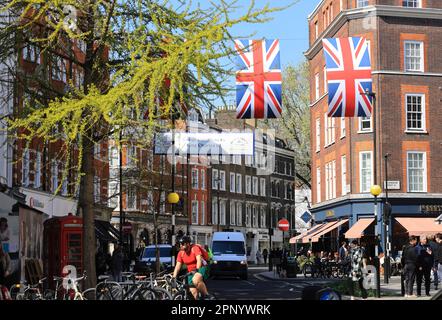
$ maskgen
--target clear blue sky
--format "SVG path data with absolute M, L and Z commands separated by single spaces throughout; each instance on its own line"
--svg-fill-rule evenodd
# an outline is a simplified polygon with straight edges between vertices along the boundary
M 308 28 L 307 17 L 316 7 L 320 0 L 301 0 L 291 7 L 283 11 L 274 13 L 270 16 L 275 18 L 263 24 L 252 24 L 237 26 L 233 29 L 235 35 L 245 35 L 256 32 L 255 38 L 280 39 L 281 61 L 283 67 L 290 63 L 296 64 L 304 59 L 303 52 L 308 49 Z M 263 0 L 255 0 L 256 7 L 261 7 L 269 2 L 273 6 L 284 6 L 293 2 L 289 0 L 275 0 L 271 1 Z M 249 4 L 250 0 L 240 0 L 239 3 L 244 4 L 245 9 Z

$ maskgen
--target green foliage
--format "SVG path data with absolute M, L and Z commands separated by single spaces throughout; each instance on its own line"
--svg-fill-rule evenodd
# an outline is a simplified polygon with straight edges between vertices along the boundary
M 12 0 L 4 3 L 0 10 L 14 16 L 11 23 L 0 31 L 0 39 L 8 39 L 8 35 L 38 46 L 44 57 L 41 69 L 47 69 L 41 73 L 17 74 L 17 78 L 22 77 L 23 90 L 35 93 L 33 88 L 51 87 L 42 95 L 35 94 L 31 102 L 16 110 L 15 116 L 8 121 L 9 132 L 16 137 L 29 141 L 38 138 L 52 143 L 62 138 L 66 146 L 63 160 L 72 148 L 78 149 L 79 157 L 75 167 L 79 170 L 82 165 L 82 154 L 91 150 L 84 150 L 85 144 L 92 145 L 110 136 L 117 140 L 121 129 L 125 132 L 119 144 L 135 140 L 142 145 L 148 145 L 155 130 L 164 125 L 160 120 L 170 117 L 181 105 L 201 107 L 212 105 L 209 96 L 215 95 L 224 96 L 227 91 L 223 81 L 233 73 L 219 64 L 220 58 L 233 55 L 230 28 L 240 23 L 260 23 L 269 19 L 269 14 L 284 8 L 272 8 L 268 5 L 257 9 L 253 0 L 244 14 L 233 16 L 237 7 L 237 1 L 219 1 L 203 8 L 190 5 L 175 7 L 167 1 L 137 0 L 118 1 L 114 0 L 83 1 L 65 0 Z M 48 75 L 53 66 L 50 58 L 55 55 L 60 55 L 84 72 L 84 85 L 76 88 L 73 80 L 62 89 L 52 87 Z M 80 41 L 86 43 L 85 58 L 80 58 L 74 45 Z M 71 13 L 66 15 L 66 8 L 71 8 Z M 21 54 L 21 44 L 16 53 Z

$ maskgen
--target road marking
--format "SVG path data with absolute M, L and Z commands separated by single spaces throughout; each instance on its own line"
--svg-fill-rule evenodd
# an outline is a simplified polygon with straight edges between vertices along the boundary
M 254 286 L 255 286 L 255 284 L 251 282 L 246 280 L 242 280 L 242 281 L 250 284 Z
M 262 281 L 266 281 L 264 282 L 270 281 L 264 277 L 263 277 L 259 275 L 255 274 L 254 277 L 259 280 Z

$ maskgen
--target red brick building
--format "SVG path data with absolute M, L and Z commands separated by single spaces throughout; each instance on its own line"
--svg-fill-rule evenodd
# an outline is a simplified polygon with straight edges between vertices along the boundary
M 393 251 L 397 250 L 409 233 L 434 233 L 432 220 L 442 212 L 442 176 L 440 172 L 442 131 L 439 124 L 442 120 L 440 112 L 442 93 L 442 62 L 439 51 L 442 40 L 442 1 L 434 0 L 322 0 L 308 18 L 310 46 L 305 54 L 310 63 L 311 108 L 312 183 L 313 211 L 316 222 L 328 222 L 321 231 L 303 238 L 306 243 L 311 240 L 324 249 L 335 250 L 339 240 L 344 238 L 344 232 L 363 218 L 373 218 L 374 208 L 370 188 L 374 180 L 374 166 L 376 165 L 377 183 L 383 187 L 386 180 L 384 155 L 389 154 L 387 163 L 389 187 L 389 201 L 393 207 L 390 229 L 393 233 Z M 322 48 L 322 38 L 365 37 L 369 46 L 372 65 L 373 91 L 376 95 L 377 143 L 377 158 L 375 162 L 373 151 L 373 123 L 371 118 L 327 118 L 328 101 L 325 64 Z M 371 243 L 374 239 L 374 222 L 364 229 L 361 222 L 348 234 Z M 412 230 L 412 225 L 421 225 L 419 230 Z M 385 202 L 385 193 L 381 193 L 380 199 Z M 383 233 L 379 224 L 376 234 Z M 382 211 L 383 203 L 378 206 L 378 212 Z

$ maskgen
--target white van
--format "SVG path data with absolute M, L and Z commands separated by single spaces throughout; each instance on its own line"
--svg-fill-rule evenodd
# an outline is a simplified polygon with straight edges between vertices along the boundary
M 213 256 L 213 262 L 211 266 L 210 273 L 213 276 L 237 276 L 246 281 L 248 277 L 247 266 L 246 246 L 244 235 L 240 232 L 215 232 L 213 235 L 211 248 Z

